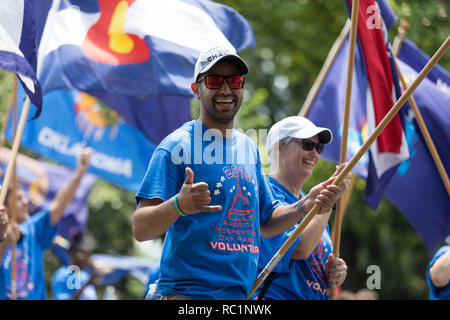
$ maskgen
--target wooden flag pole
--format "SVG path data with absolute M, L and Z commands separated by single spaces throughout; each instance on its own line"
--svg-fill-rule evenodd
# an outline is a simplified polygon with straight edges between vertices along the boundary
M 357 30 L 358 18 L 359 0 L 354 0 L 352 3 L 350 39 L 348 59 L 346 86 L 344 109 L 343 130 L 341 139 L 340 158 L 340 164 L 346 162 L 347 152 L 348 129 L 349 123 L 351 100 L 352 87 L 354 64 Z M 333 233 L 333 253 L 336 258 L 339 257 L 341 229 L 343 217 L 343 198 L 338 199 L 338 200 Z M 336 287 L 331 285 L 330 299 L 334 300 L 336 293 Z
M 342 197 L 343 201 L 342 206 L 343 218 L 342 216 L 342 220 L 345 215 L 348 204 L 350 200 L 353 188 L 356 181 L 356 175 L 354 174 L 353 173 L 350 180 L 350 184 L 347 191 L 346 191 Z M 330 239 L 334 239 L 334 235 L 336 228 L 336 219 L 334 219 L 334 221 L 332 229 L 330 233 Z
M 15 224 L 17 220 L 17 188 L 16 181 L 17 183 L 16 172 L 16 163 L 14 163 L 12 171 L 12 181 L 11 204 L 11 224 Z M 16 242 L 11 243 L 11 300 L 16 300 L 17 296 L 16 275 Z M 17 129 L 17 86 L 13 95 L 13 140 L 15 136 Z
M 30 101 L 29 97 L 27 97 L 24 104 L 19 122 L 17 129 L 17 133 L 14 138 L 11 153 L 11 157 L 7 167 L 3 182 L 2 187 L 0 191 L 0 206 L 5 204 L 6 195 L 9 183 L 10 183 L 12 173 L 15 163 L 24 127 L 29 110 L 30 106 Z
M 398 33 L 393 42 L 392 50 L 394 57 L 398 57 L 397 56 L 400 51 L 403 40 L 406 33 L 410 26 L 410 25 L 407 21 L 402 19 L 400 22 L 400 26 L 398 28 Z
M 346 23 L 338 37 L 335 41 L 318 75 L 305 100 L 298 114 L 300 116 L 306 116 L 319 90 L 335 59 L 342 46 L 350 31 L 350 24 Z
M 356 164 L 394 117 L 414 91 L 424 79 L 435 65 L 446 52 L 450 44 L 450 36 L 448 36 L 446 40 L 428 62 L 416 78 L 397 101 L 360 148 L 336 178 L 332 184 L 336 185 L 340 184 L 351 171 Z M 290 236 L 272 258 L 256 279 L 247 298 L 248 299 L 253 295 L 256 290 L 270 273 L 294 242 L 302 233 L 305 228 L 316 214 L 320 211 L 320 207 L 316 204 L 308 213 L 302 221 L 294 230 Z

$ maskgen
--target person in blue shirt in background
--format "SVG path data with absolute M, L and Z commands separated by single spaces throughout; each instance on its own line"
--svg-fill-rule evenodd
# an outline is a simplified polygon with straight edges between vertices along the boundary
M 68 184 L 56 194 L 49 207 L 31 216 L 29 214 L 29 202 L 23 190 L 17 189 L 16 206 L 17 223 L 10 223 L 12 208 L 12 200 L 10 188 L 8 190 L 4 206 L 0 206 L 1 225 L 0 230 L 0 300 L 7 300 L 12 298 L 11 292 L 11 269 L 12 251 L 11 244 L 16 241 L 16 299 L 29 300 L 46 300 L 46 291 L 44 275 L 43 255 L 45 250 L 51 245 L 53 237 L 57 234 L 57 224 L 60 220 L 66 208 L 72 201 L 82 177 L 89 167 L 91 149 L 87 147 L 82 149 L 78 162 L 77 168 Z
M 74 235 L 70 248 L 68 249 L 68 253 L 70 260 L 70 265 L 63 266 L 56 270 L 52 278 L 52 294 L 54 300 L 97 300 L 98 298 L 95 286 L 101 283 L 102 276 L 102 272 L 93 265 L 91 258 L 93 247 L 92 241 L 83 233 L 79 232 Z
M 428 285 L 430 290 L 429 299 L 432 300 L 450 300 L 450 234 L 446 238 L 446 244 L 437 250 L 427 267 L 426 276 Z
M 344 282 L 347 272 L 347 267 L 343 259 L 335 258 L 332 253 L 333 249 L 329 233 L 328 220 L 332 211 L 331 209 L 324 214 L 316 215 L 270 274 L 254 294 L 254 299 L 287 300 L 323 300 L 329 299 L 329 288 L 331 284 L 338 286 Z M 266 147 L 270 157 L 271 170 L 273 175 L 269 178 L 269 182 L 275 191 L 277 197 L 285 203 L 293 203 L 303 199 L 305 195 L 302 189 L 305 182 L 312 173 L 315 166 L 319 160 L 325 144 L 331 143 L 332 135 L 330 129 L 317 127 L 305 117 L 293 116 L 284 119 L 273 125 L 268 134 L 266 142 Z M 261 239 L 261 254 L 257 269 L 260 273 L 291 234 L 296 226 L 276 237 Z
M 157 283 L 157 289 L 160 299 L 192 299 L 237 300 L 246 298 L 257 275 L 260 235 L 271 237 L 282 233 L 298 221 L 317 203 L 321 208 L 319 215 L 329 211 L 345 188 L 345 184 L 329 190 L 327 185 L 321 184 L 313 188 L 300 205 L 298 201 L 284 206 L 275 196 L 263 172 L 258 150 L 254 142 L 244 134 L 234 129 L 234 118 L 243 100 L 245 76 L 248 72 L 248 66 L 237 54 L 235 49 L 230 47 L 215 47 L 200 54 L 195 66 L 194 81 L 191 86 L 193 93 L 200 102 L 200 118 L 186 123 L 163 140 L 154 152 L 140 188 L 136 194 L 137 207 L 133 217 L 133 235 L 138 242 L 154 239 L 167 232 L 162 253 L 160 267 L 160 277 Z

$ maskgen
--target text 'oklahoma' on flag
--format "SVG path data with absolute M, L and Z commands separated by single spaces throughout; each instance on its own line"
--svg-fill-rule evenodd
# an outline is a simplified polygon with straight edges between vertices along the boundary
M 39 47 L 38 75 L 44 92 L 65 88 L 87 91 L 105 91 L 110 93 L 145 96 L 154 95 L 175 95 L 193 97 L 190 87 L 195 62 L 200 52 L 214 45 L 231 45 L 240 50 L 254 45 L 254 39 L 251 27 L 243 17 L 230 7 L 207 0 L 179 0 L 157 1 L 135 0 L 95 0 L 76 1 L 62 0 L 53 2 L 42 35 Z
M 35 113 L 34 118 L 38 117 L 41 112 L 42 100 L 41 88 L 36 77 L 37 50 L 36 41 L 36 30 L 31 5 L 29 0 L 2 0 L 0 3 L 0 68 L 16 74 L 26 90 L 28 96 L 37 109 Z
M 127 124 L 120 116 L 101 101 L 86 93 L 77 91 L 56 90 L 44 95 L 44 104 L 54 108 L 58 108 L 58 112 L 45 112 L 37 119 L 28 123 L 24 128 L 20 145 L 46 158 L 51 159 L 67 166 L 75 167 L 78 155 L 84 142 L 93 149 L 90 163 L 89 172 L 127 190 L 135 192 L 139 186 L 155 145 L 145 138 L 143 133 Z M 6 137 L 11 139 L 13 134 L 12 118 L 7 126 Z M 20 100 L 23 96 L 23 89 L 19 85 L 18 96 Z

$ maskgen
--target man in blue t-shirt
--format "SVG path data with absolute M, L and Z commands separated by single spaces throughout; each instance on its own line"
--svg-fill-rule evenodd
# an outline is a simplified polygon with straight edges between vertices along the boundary
M 142 184 L 136 195 L 138 205 L 133 217 L 133 233 L 138 242 L 154 239 L 167 232 L 162 253 L 160 268 L 160 278 L 156 284 L 162 299 L 245 299 L 256 277 L 257 262 L 260 250 L 260 235 L 271 236 L 278 235 L 299 221 L 317 202 L 321 207 L 319 215 L 330 210 L 339 195 L 334 192 L 326 192 L 322 185 L 315 187 L 302 201 L 283 206 L 274 194 L 264 174 L 256 145 L 244 134 L 234 129 L 234 118 L 239 109 L 243 99 L 245 76 L 248 71 L 247 65 L 236 53 L 235 49 L 216 47 L 200 54 L 194 69 L 194 82 L 191 87 L 196 98 L 200 100 L 200 118 L 186 123 L 163 140 L 154 152 Z
M 450 300 L 450 234 L 446 239 L 447 244 L 438 249 L 431 260 L 427 268 L 426 275 L 427 281 L 430 291 L 429 300 Z
M 0 213 L 2 225 L 0 236 L 0 300 L 6 300 L 12 298 L 26 300 L 46 300 L 46 292 L 44 275 L 43 256 L 44 251 L 51 245 L 53 237 L 57 234 L 56 226 L 66 208 L 72 200 L 82 177 L 88 168 L 91 150 L 90 148 L 84 148 L 79 158 L 77 169 L 69 183 L 57 194 L 47 209 L 30 216 L 28 210 L 28 201 L 23 190 L 18 188 L 16 198 L 16 222 L 11 222 L 11 213 L 13 209 L 12 190 L 8 189 L 5 201 L 5 206 L 0 206 Z M 16 273 L 15 278 L 15 291 L 11 279 L 12 243 L 16 243 L 15 258 Z
M 331 283 L 338 285 L 342 284 L 346 276 L 347 267 L 342 259 L 335 259 L 332 254 L 333 248 L 329 233 L 328 222 L 331 213 L 331 209 L 328 212 L 314 217 L 274 269 L 255 293 L 254 298 L 259 299 L 282 300 L 329 300 L 329 287 Z M 284 119 L 273 125 L 268 134 L 266 141 L 266 148 L 268 152 L 273 175 L 268 179 L 278 199 L 285 203 L 294 203 L 306 195 L 302 191 L 303 185 L 312 173 L 315 166 L 319 160 L 325 144 L 331 143 L 332 134 L 329 129 L 316 126 L 306 118 L 298 116 L 293 116 Z M 281 235 L 270 238 L 261 238 L 261 253 L 258 265 L 258 272 L 262 271 L 270 260 L 294 231 L 296 225 Z M 329 186 L 328 190 L 332 190 L 336 186 Z

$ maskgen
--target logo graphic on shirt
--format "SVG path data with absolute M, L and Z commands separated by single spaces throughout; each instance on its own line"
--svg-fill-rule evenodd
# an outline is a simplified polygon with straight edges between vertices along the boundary
M 221 224 L 215 227 L 215 231 L 217 234 L 217 240 L 210 242 L 212 250 L 249 252 L 250 253 L 259 254 L 257 234 L 255 229 L 254 216 L 255 210 L 252 206 L 257 198 L 257 192 L 258 188 L 254 179 L 252 179 L 250 171 L 243 166 L 237 165 L 224 166 L 222 170 L 224 174 L 215 185 L 212 194 L 216 198 L 226 194 L 232 195 L 232 199 L 231 207 Z M 224 197 L 224 201 L 230 197 Z
M 257 189 L 255 181 L 251 177 L 250 172 L 242 166 L 236 165 L 232 165 L 230 166 L 225 166 L 223 169 L 225 176 L 221 176 L 220 181 L 216 183 L 213 195 L 217 196 L 221 194 L 221 192 L 227 192 L 223 185 L 224 181 L 229 181 L 233 178 L 236 178 L 236 183 L 227 191 L 231 193 L 235 192 L 231 208 L 228 212 L 228 220 L 233 221 L 240 222 L 253 221 L 253 217 L 254 209 L 250 206 L 249 197 L 255 196 Z M 255 191 L 254 195 L 251 192 L 251 187 L 243 185 L 241 189 L 240 179 L 251 183 Z
M 248 198 L 243 195 L 239 182 L 239 177 L 237 180 L 237 191 L 235 195 L 233 200 L 232 207 L 228 212 L 228 219 L 232 221 L 253 221 L 253 214 L 254 210 L 249 207 L 249 202 Z
M 325 274 L 324 272 L 325 268 L 324 264 L 322 261 L 323 254 L 324 248 L 322 240 L 320 240 L 318 245 L 314 251 L 313 252 L 313 258 L 310 262 L 311 269 L 315 275 L 317 280 L 318 279 L 323 279 Z

